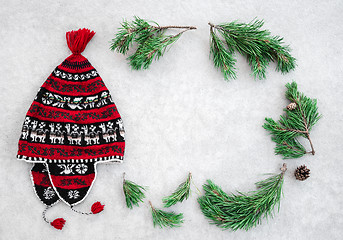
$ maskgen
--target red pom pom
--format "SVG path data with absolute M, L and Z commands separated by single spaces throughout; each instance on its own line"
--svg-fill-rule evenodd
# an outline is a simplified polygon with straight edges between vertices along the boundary
M 68 46 L 70 50 L 71 50 L 73 54 L 81 54 L 84 50 L 89 41 L 91 40 L 95 33 L 95 32 L 85 28 L 75 31 L 71 31 L 66 33 L 66 37 Z
M 62 218 L 58 218 L 56 219 L 52 222 L 50 223 L 51 225 L 52 226 L 57 229 L 60 230 L 62 230 L 63 227 L 66 221 L 67 220 L 65 220 Z
M 102 205 L 99 201 L 97 202 L 96 202 L 92 205 L 91 210 L 92 213 L 95 214 L 99 213 L 99 212 L 103 211 L 105 205 Z

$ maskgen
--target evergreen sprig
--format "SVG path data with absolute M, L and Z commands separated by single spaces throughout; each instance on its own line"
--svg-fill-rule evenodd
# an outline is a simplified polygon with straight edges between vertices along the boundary
M 136 52 L 128 57 L 131 68 L 136 70 L 147 69 L 151 64 L 153 60 L 157 60 L 163 56 L 168 46 L 170 46 L 178 40 L 185 31 L 196 29 L 196 27 L 190 26 L 160 26 L 155 22 L 151 21 L 149 22 L 136 16 L 132 22 L 124 20 L 115 36 L 112 40 L 110 48 L 112 50 L 126 55 L 133 43 L 135 42 L 137 46 Z M 174 28 L 177 29 L 183 29 L 182 31 L 174 35 L 167 35 L 165 30 Z
M 223 191 L 220 187 L 214 184 L 211 180 L 207 180 L 207 184 L 202 185 L 206 194 L 198 199 L 198 202 L 203 213 L 210 221 L 211 224 L 214 224 L 223 229 L 230 229 L 234 231 L 241 229 L 248 230 L 260 223 L 262 218 L 273 217 L 274 209 L 276 205 L 279 211 L 280 205 L 280 201 L 282 194 L 283 177 L 286 170 L 286 164 L 284 164 L 280 174 L 274 175 L 262 181 L 256 183 L 258 190 L 245 193 L 239 192 L 236 194 L 232 193 L 228 194 Z
M 154 227 L 159 226 L 160 228 L 167 227 L 173 228 L 174 227 L 180 227 L 183 222 L 183 213 L 178 214 L 174 212 L 168 212 L 158 209 L 154 208 L 151 202 L 149 200 L 149 202 L 151 209 L 152 216 L 153 222 Z
M 139 202 L 143 202 L 143 198 L 145 198 L 145 195 L 143 191 L 147 190 L 143 187 L 131 181 L 125 179 L 125 174 L 124 172 L 123 181 L 123 189 L 125 197 L 127 207 L 131 209 L 132 209 L 134 205 L 139 206 Z
M 264 23 L 262 20 L 254 20 L 249 23 L 240 23 L 236 21 L 217 25 L 210 23 L 210 31 L 211 43 L 210 52 L 215 66 L 221 70 L 226 80 L 230 78 L 236 79 L 235 65 L 236 61 L 234 57 L 234 49 L 246 57 L 251 68 L 255 78 L 263 79 L 266 78 L 266 69 L 270 61 L 277 62 L 276 70 L 282 73 L 286 73 L 295 68 L 296 64 L 295 58 L 290 55 L 290 47 L 283 45 L 283 38 L 278 36 L 271 36 L 271 33 L 267 30 L 261 30 Z
M 317 100 L 306 97 L 303 93 L 299 92 L 296 82 L 286 84 L 286 98 L 290 100 L 291 104 L 286 108 L 284 110 L 286 114 L 285 116 L 280 116 L 280 120 L 277 122 L 270 118 L 266 118 L 266 123 L 262 126 L 272 134 L 272 139 L 276 144 L 275 153 L 278 155 L 283 155 L 284 159 L 301 157 L 307 153 L 316 154 L 310 136 L 310 132 L 321 116 L 318 112 L 317 104 Z M 307 152 L 303 145 L 298 141 L 297 137 L 305 137 L 309 142 L 311 147 L 311 151 Z
M 176 204 L 178 202 L 182 202 L 185 200 L 187 200 L 190 194 L 190 188 L 192 177 L 191 173 L 189 173 L 187 178 L 185 182 L 181 183 L 178 187 L 170 196 L 163 198 L 164 207 L 168 208 L 169 207 Z

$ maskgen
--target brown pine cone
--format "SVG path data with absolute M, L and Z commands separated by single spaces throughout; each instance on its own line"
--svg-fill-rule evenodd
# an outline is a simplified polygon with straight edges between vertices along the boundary
M 300 166 L 296 169 L 294 174 L 297 180 L 303 181 L 310 177 L 310 169 L 308 169 L 305 165 L 301 165 L 303 166 Z
M 290 110 L 294 110 L 297 106 L 298 105 L 294 102 L 290 103 L 288 106 L 287 104 L 287 109 Z

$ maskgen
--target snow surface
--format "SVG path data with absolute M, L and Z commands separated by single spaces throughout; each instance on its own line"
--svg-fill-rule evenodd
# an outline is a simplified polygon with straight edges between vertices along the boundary
M 0 19 L 1 126 L 0 179 L 0 239 L 235 239 L 343 239 L 342 164 L 342 123 L 343 65 L 342 51 L 343 30 L 343 1 L 262 1 L 258 0 L 244 1 L 141 1 L 79 1 L 45 1 L 1 0 Z M 41 217 L 44 206 L 33 193 L 29 173 L 31 164 L 16 160 L 17 143 L 25 115 L 38 89 L 55 67 L 71 54 L 65 42 L 65 31 L 88 27 L 97 33 L 83 53 L 98 71 L 109 89 L 124 121 L 126 132 L 126 146 L 125 160 L 122 165 L 98 165 L 98 177 L 88 198 L 75 209 L 87 211 L 93 202 L 100 201 L 106 204 L 105 212 L 94 216 L 84 216 L 74 213 L 63 203 L 58 204 L 48 211 L 47 216 L 51 220 L 63 216 L 67 221 L 64 230 L 58 231 L 46 224 Z M 188 170 L 193 173 L 195 183 L 200 190 L 206 179 L 211 179 L 226 191 L 243 191 L 254 190 L 254 182 L 264 178 L 263 173 L 278 172 L 283 162 L 287 162 L 289 171 L 285 174 L 284 195 L 280 211 L 274 219 L 264 220 L 261 225 L 249 231 L 223 231 L 208 222 L 202 214 L 196 201 L 198 196 L 195 187 L 190 199 L 170 209 L 184 213 L 185 221 L 181 229 L 154 229 L 147 201 L 141 207 L 130 210 L 125 207 L 121 184 L 124 170 L 128 179 L 149 187 L 147 198 L 157 207 L 162 207 L 161 199 L 172 192 L 187 176 Z M 209 56 L 209 32 L 208 21 L 218 23 L 236 20 L 247 22 L 256 17 L 265 19 L 265 27 L 275 35 L 283 36 L 286 43 L 290 44 L 299 66 L 291 73 L 283 75 L 275 71 L 275 64 L 271 63 L 268 69 L 267 79 L 262 81 L 254 80 L 246 60 L 237 55 L 238 79 L 226 83 L 219 71 L 214 68 Z M 281 157 L 274 155 L 274 144 L 262 126 L 266 116 L 277 119 L 288 102 L 284 97 L 285 83 L 297 80 L 300 89 L 308 96 L 318 99 L 319 110 L 323 117 L 314 128 L 311 135 L 316 151 L 316 156 L 309 155 L 299 159 L 283 161 Z M 152 64 L 148 71 L 131 71 L 123 55 L 109 51 L 109 43 L 123 18 L 131 19 L 135 15 L 156 21 L 161 25 L 195 25 L 199 30 L 186 32 L 164 57 Z M 303 182 L 296 181 L 293 175 L 294 168 L 305 163 L 311 170 L 311 177 Z

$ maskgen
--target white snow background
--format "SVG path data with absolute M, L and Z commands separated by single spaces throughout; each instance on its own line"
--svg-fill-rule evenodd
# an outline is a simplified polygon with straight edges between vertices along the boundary
M 307 0 L 271 1 L 254 0 L 228 1 L 147 1 L 111 1 L 107 0 L 87 1 L 46 1 L 0 0 L 0 72 L 1 76 L 0 93 L 1 104 L 0 123 L 0 162 L 0 240 L 35 239 L 205 239 L 343 239 L 342 192 L 342 145 L 343 41 L 343 4 L 342 0 L 330 1 Z M 92 203 L 99 200 L 106 205 L 104 212 L 93 216 L 85 216 L 74 213 L 63 202 L 48 210 L 47 217 L 52 220 L 61 216 L 68 221 L 63 230 L 59 231 L 46 224 L 41 217 L 44 206 L 33 193 L 29 172 L 32 164 L 16 160 L 17 145 L 24 117 L 39 88 L 56 66 L 71 54 L 66 44 L 65 32 L 84 27 L 92 29 L 96 34 L 83 53 L 98 71 L 109 89 L 123 119 L 126 132 L 126 146 L 125 159 L 122 165 L 98 165 L 98 177 L 87 199 L 75 209 L 88 211 Z M 214 225 L 210 225 L 201 212 L 196 200 L 198 195 L 194 187 L 190 199 L 169 209 L 184 214 L 185 221 L 181 228 L 169 229 L 154 228 L 147 201 L 151 200 L 156 207 L 162 207 L 161 198 L 168 195 L 186 178 L 188 171 L 192 172 L 195 183 L 200 190 L 206 179 L 211 179 L 226 191 L 247 191 L 256 189 L 253 183 L 264 178 L 263 173 L 278 172 L 283 162 L 288 164 L 280 212 L 273 219 L 263 220 L 261 225 L 249 231 L 223 231 Z M 266 81 L 254 80 L 246 59 L 237 54 L 238 79 L 227 83 L 219 71 L 215 69 L 209 55 L 209 29 L 208 22 L 219 23 L 237 20 L 248 22 L 256 17 L 265 20 L 265 29 L 269 29 L 273 35 L 283 36 L 286 43 L 290 45 L 298 65 L 295 71 L 285 75 L 276 72 L 274 62 L 269 65 Z M 310 132 L 317 155 L 283 161 L 282 157 L 273 155 L 275 145 L 262 127 L 265 116 L 277 119 L 288 102 L 284 97 L 285 89 L 284 84 L 296 80 L 300 90 L 310 97 L 318 99 L 319 112 L 324 116 Z M 124 18 L 131 20 L 134 15 L 157 22 L 161 25 L 195 25 L 198 30 L 186 32 L 159 61 L 153 63 L 148 71 L 131 71 L 125 56 L 109 51 L 109 43 Z M 145 203 L 132 210 L 126 208 L 122 191 L 122 172 L 127 173 L 127 179 L 149 187 Z M 293 174 L 296 167 L 305 163 L 311 170 L 311 177 L 303 182 L 295 180 Z

